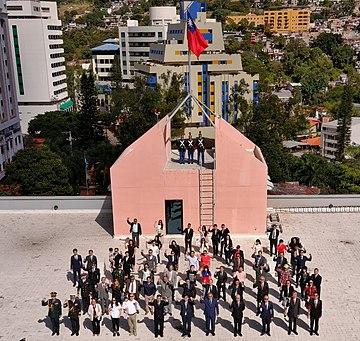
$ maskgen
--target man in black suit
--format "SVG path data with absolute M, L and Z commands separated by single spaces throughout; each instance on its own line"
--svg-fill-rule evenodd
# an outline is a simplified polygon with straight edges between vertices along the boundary
M 142 224 L 138 223 L 137 218 L 134 218 L 133 222 L 130 222 L 129 217 L 127 218 L 127 222 L 130 226 L 130 232 L 132 236 L 132 240 L 134 241 L 134 246 L 138 248 L 139 248 L 139 239 L 142 233 L 141 226 L 141 225 Z
M 276 257 L 277 251 L 277 249 L 276 248 L 278 244 L 278 239 L 280 232 L 276 224 L 273 224 L 270 229 L 269 232 L 270 250 L 270 256 L 272 256 L 274 254 Z M 273 251 L 274 249 L 274 252 Z
M 216 272 L 214 276 L 216 279 L 217 277 L 217 289 L 219 297 L 219 300 L 221 297 L 221 292 L 223 292 L 223 300 L 226 301 L 226 290 L 227 274 L 224 270 L 224 266 L 220 266 L 220 271 Z
M 180 314 L 182 318 L 183 330 L 182 337 L 186 336 L 191 337 L 191 323 L 192 319 L 194 316 L 194 304 L 195 304 L 193 300 L 188 297 L 190 296 L 185 295 L 181 301 L 177 301 L 175 305 L 180 305 Z
M 268 297 L 269 292 L 269 288 L 268 284 L 265 280 L 265 277 L 262 276 L 260 279 L 260 282 L 258 286 L 257 299 L 257 311 L 256 315 L 258 316 L 260 313 L 260 309 L 261 305 L 264 301 L 264 297 Z
M 243 293 L 245 289 L 243 285 L 244 284 L 239 282 L 241 281 L 236 277 L 233 282 L 229 287 L 230 290 L 231 288 L 231 297 L 233 301 L 235 300 L 237 295 L 240 295 L 242 299 L 243 297 Z
M 261 267 L 259 266 L 261 266 L 265 267 L 267 263 L 266 258 L 262 255 L 262 251 L 258 251 L 258 253 L 259 254 L 251 256 L 255 259 L 253 266 L 253 268 L 255 271 Z
M 89 253 L 86 257 L 84 261 L 84 265 L 86 262 L 86 269 L 88 272 L 91 268 L 93 263 L 97 265 L 97 257 L 93 254 L 93 250 L 89 250 L 88 253 Z
M 76 249 L 77 248 L 73 249 L 73 254 L 71 257 L 70 265 L 70 269 L 73 270 L 73 278 L 74 284 L 73 282 L 73 287 L 75 287 L 77 282 L 80 280 L 80 273 L 83 266 L 82 261 L 82 257 L 77 252 L 79 251 Z
M 264 295 L 264 300 L 261 304 L 261 310 L 262 326 L 262 330 L 261 335 L 264 335 L 265 333 L 269 336 L 271 336 L 270 333 L 270 325 L 272 320 L 274 316 L 274 311 L 272 302 L 269 301 L 269 299 L 268 295 Z
M 319 269 L 317 268 L 314 269 L 314 274 L 311 275 L 310 280 L 312 280 L 314 285 L 315 286 L 317 290 L 317 294 L 319 295 L 319 299 L 320 297 L 321 287 L 322 277 L 319 273 Z
M 214 224 L 212 229 L 208 232 L 211 232 L 212 234 L 211 238 L 212 242 L 213 252 L 213 257 L 218 256 L 219 249 L 219 245 L 221 238 L 221 232 L 217 225 L 218 224 Z
M 183 288 L 183 290 L 182 297 L 184 298 L 186 296 L 191 297 L 189 298 L 195 299 L 196 295 L 196 290 L 194 284 L 191 283 L 189 278 L 186 278 L 184 283 L 179 286 Z
M 208 284 L 205 284 L 204 291 L 204 300 L 207 296 L 208 297 L 209 292 L 210 293 L 212 293 L 214 299 L 218 299 L 218 294 L 217 287 L 213 284 L 213 280 L 211 278 Z
M 321 318 L 322 314 L 322 302 L 319 298 L 319 294 L 315 293 L 314 298 L 310 300 L 310 306 L 309 304 L 310 309 L 309 313 L 310 321 L 310 335 L 314 335 L 312 334 L 315 333 L 315 335 L 319 336 L 318 332 L 319 326 L 319 319 Z
M 88 277 L 91 285 L 91 291 L 96 299 L 97 297 L 97 293 L 95 290 L 96 287 L 100 281 L 100 271 L 98 267 L 97 269 L 97 264 L 95 263 L 93 263 L 91 268 L 88 273 Z
M 235 299 L 230 306 L 230 308 L 232 311 L 232 315 L 234 322 L 234 337 L 238 336 L 236 335 L 242 336 L 242 326 L 243 312 L 245 309 L 245 304 L 241 296 L 240 295 L 236 295 Z
M 162 296 L 158 293 L 156 300 L 148 303 L 152 306 L 154 307 L 154 320 L 155 338 L 159 337 L 157 336 L 163 337 L 164 323 L 165 308 L 163 308 L 169 304 L 169 302 L 162 300 Z
M 293 290 L 292 296 L 288 303 L 288 314 L 289 320 L 288 335 L 290 335 L 292 330 L 295 335 L 298 335 L 297 330 L 296 332 L 297 326 L 297 319 L 300 313 L 300 300 L 297 296 L 297 292 Z
M 189 249 L 189 253 L 191 252 L 192 248 L 192 244 L 193 232 L 194 234 L 192 227 L 191 228 L 191 223 L 188 223 L 187 227 L 184 230 L 182 234 L 186 235 L 185 236 L 185 256 L 187 253 L 188 247 Z
M 224 250 L 225 244 L 227 237 L 230 233 L 230 230 L 224 225 L 226 224 L 221 224 L 221 229 L 220 234 L 221 238 L 220 249 L 220 256 L 221 258 L 224 252 L 225 252 Z

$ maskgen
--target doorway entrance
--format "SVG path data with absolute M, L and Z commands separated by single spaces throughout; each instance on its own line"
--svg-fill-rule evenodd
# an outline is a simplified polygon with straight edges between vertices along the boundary
M 183 230 L 183 201 L 181 200 L 165 200 L 165 206 L 166 228 L 166 234 L 181 234 Z

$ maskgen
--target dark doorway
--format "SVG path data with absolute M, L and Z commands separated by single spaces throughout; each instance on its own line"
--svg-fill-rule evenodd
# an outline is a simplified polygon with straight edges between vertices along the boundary
M 165 206 L 166 228 L 166 234 L 178 234 L 182 233 L 183 227 L 183 201 L 181 200 L 165 200 Z

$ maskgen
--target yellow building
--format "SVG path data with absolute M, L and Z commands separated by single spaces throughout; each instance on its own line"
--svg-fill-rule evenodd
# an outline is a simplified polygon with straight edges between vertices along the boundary
M 310 19 L 311 11 L 307 9 L 285 9 L 283 10 L 270 10 L 264 11 L 263 15 L 250 14 L 244 15 L 228 16 L 227 20 L 231 20 L 238 24 L 245 18 L 249 23 L 254 23 L 256 26 L 265 25 L 269 26 L 271 32 L 278 33 L 300 32 L 310 30 Z

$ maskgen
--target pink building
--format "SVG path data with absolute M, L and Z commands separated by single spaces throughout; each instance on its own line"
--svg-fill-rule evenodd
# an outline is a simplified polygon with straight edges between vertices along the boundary
M 114 236 L 129 235 L 129 225 L 125 222 L 128 216 L 131 220 L 136 217 L 141 224 L 144 235 L 155 235 L 155 221 L 163 219 L 165 234 L 177 234 L 189 221 L 196 230 L 199 225 L 224 224 L 229 227 L 232 234 L 240 234 L 263 233 L 266 226 L 267 192 L 267 166 L 259 148 L 224 120 L 220 118 L 215 119 L 215 151 L 207 150 L 205 157 L 205 168 L 194 164 L 179 165 L 176 161 L 176 151 L 171 150 L 170 122 L 165 117 L 125 150 L 111 168 L 111 177 L 114 231 Z

